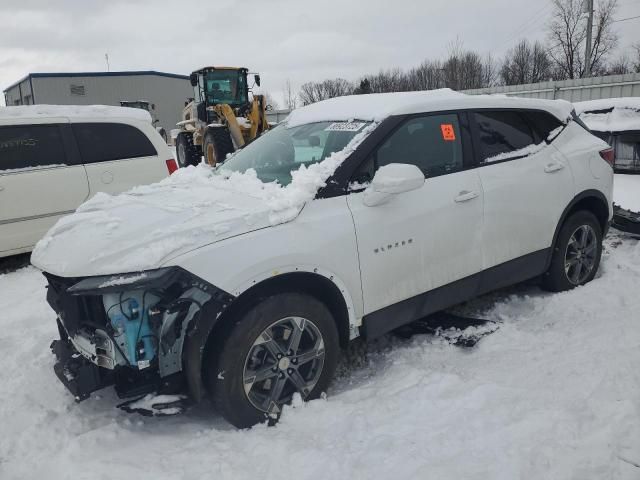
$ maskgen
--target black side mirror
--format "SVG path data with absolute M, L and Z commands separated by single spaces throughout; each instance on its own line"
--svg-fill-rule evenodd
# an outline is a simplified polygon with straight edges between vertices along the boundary
M 254 81 L 259 88 L 261 80 L 259 74 L 255 74 L 254 77 Z
M 195 87 L 196 86 L 198 85 L 198 75 L 195 73 L 191 73 L 190 76 L 190 81 L 191 85 Z

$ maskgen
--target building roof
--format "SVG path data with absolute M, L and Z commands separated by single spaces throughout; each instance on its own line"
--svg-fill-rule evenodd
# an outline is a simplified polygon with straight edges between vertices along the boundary
M 45 73 L 29 73 L 24 77 L 10 85 L 3 90 L 5 92 L 26 80 L 30 78 L 48 78 L 71 77 L 106 77 L 129 76 L 134 76 L 145 75 L 166 77 L 189 80 L 189 76 L 150 70 L 148 71 L 125 71 L 103 72 L 67 72 Z
M 407 114 L 476 108 L 519 108 L 545 110 L 557 117 L 560 121 L 565 121 L 570 115 L 573 107 L 570 103 L 563 100 L 548 100 L 514 97 L 509 97 L 502 95 L 468 95 L 448 89 L 437 90 L 372 94 L 344 96 L 318 102 L 292 111 L 287 121 L 289 126 L 325 121 L 344 121 L 354 119 L 372 121 L 380 121 L 389 116 Z

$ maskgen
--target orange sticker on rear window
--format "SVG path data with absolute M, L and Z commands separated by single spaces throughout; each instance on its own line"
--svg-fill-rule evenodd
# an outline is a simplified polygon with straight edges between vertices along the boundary
M 446 141 L 455 141 L 456 139 L 455 132 L 454 128 L 452 124 L 441 124 L 440 126 L 442 134 L 443 140 Z

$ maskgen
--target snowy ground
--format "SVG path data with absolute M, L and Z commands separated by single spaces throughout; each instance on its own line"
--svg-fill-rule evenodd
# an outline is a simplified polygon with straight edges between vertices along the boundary
M 56 334 L 55 322 L 44 298 L 44 278 L 31 266 L 0 276 L 0 479 L 183 479 L 244 478 L 353 479 L 423 478 L 446 479 L 640 479 L 640 241 L 611 235 L 606 241 L 606 251 L 598 277 L 587 286 L 562 294 L 549 295 L 532 286 L 520 286 L 475 300 L 465 308 L 500 322 L 500 329 L 469 350 L 453 346 L 436 337 L 421 334 L 405 341 L 390 336 L 370 345 L 354 345 L 326 399 L 287 409 L 279 425 L 237 432 L 203 407 L 172 418 L 143 418 L 114 409 L 117 399 L 111 390 L 77 405 L 52 372 L 53 358 L 47 347 Z

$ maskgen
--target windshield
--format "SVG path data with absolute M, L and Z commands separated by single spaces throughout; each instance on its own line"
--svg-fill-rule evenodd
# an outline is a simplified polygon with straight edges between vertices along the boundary
M 249 169 L 254 169 L 259 179 L 264 182 L 271 182 L 275 181 L 284 186 L 288 185 L 292 180 L 291 172 L 299 169 L 301 165 L 308 166 L 312 164 L 321 162 L 335 152 L 341 151 L 355 136 L 365 128 L 366 122 L 320 122 L 288 128 L 285 124 L 281 124 L 249 144 L 225 161 L 219 168 L 221 172 L 244 172 Z
M 246 78 L 242 71 L 234 70 L 217 70 L 206 72 L 204 76 L 206 100 L 208 105 L 219 104 L 241 105 L 245 103 L 247 99 L 247 91 Z

